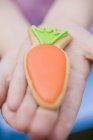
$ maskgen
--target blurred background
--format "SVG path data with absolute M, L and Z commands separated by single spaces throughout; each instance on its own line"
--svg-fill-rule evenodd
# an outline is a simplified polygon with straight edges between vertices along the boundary
M 71 136 L 67 139 L 70 140 L 93 140 L 93 107 L 93 77 L 93 66 L 92 69 L 87 81 L 81 106 L 77 117 L 73 128 L 72 131 Z M 47 13 L 47 12 L 52 5 L 54 0 L 39 0 L 39 3 L 38 0 L 16 0 L 16 3 L 19 8 L 24 15 L 27 20 L 32 24 L 38 25 L 40 24 Z M 0 140 L 21 140 L 19 139 L 25 140 L 29 140 L 29 139 L 25 134 L 16 132 L 16 131 L 11 128 L 5 121 L 0 112 Z M 93 28 L 92 25 L 89 29 L 92 34 L 93 32 Z

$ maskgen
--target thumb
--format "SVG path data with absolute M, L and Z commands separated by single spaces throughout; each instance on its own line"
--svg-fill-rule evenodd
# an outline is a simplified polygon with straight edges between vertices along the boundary
M 85 56 L 86 58 L 92 61 L 93 61 L 93 35 L 89 35 L 86 41 L 86 45 L 85 52 L 86 50 Z

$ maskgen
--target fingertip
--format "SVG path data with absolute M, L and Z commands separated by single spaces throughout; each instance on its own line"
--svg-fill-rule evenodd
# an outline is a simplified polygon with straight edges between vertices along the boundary
M 11 111 L 16 112 L 20 106 L 23 100 L 24 96 L 25 95 L 21 96 L 23 95 L 20 96 L 20 94 L 24 94 L 20 92 L 18 97 L 18 94 L 16 92 L 18 91 L 8 91 L 12 93 L 8 93 L 8 97 L 6 102 L 8 107 Z M 17 95 L 16 96 L 16 94 L 17 94 Z
M 13 116 L 12 111 L 11 113 L 7 106 L 6 102 L 5 102 L 2 107 L 2 108 L 1 112 L 3 117 L 5 121 L 9 124 L 10 121 L 12 116 Z
M 8 93 L 7 102 L 7 104 L 10 110 L 13 111 L 17 111 L 21 104 L 24 98 L 26 92 L 27 84 L 24 78 L 20 79 L 20 77 L 16 76 L 18 77 L 14 77 L 11 82 L 10 85 Z
M 11 100 L 12 101 L 8 100 L 7 103 L 7 105 L 10 111 L 11 109 L 12 112 L 16 112 L 18 107 L 18 104 L 15 102 Z
M 2 105 L 6 98 L 8 86 L 8 84 L 4 77 L 0 77 L 0 107 Z

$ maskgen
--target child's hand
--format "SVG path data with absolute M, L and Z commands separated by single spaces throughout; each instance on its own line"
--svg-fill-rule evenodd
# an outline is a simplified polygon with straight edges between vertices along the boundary
M 37 105 L 33 98 L 31 94 L 31 91 L 27 85 L 27 84 L 24 71 L 23 62 L 23 58 L 26 51 L 31 46 L 28 41 L 27 40 L 23 47 L 20 51 L 18 58 L 18 60 L 16 59 L 14 60 L 18 62 L 14 68 L 14 72 L 13 72 L 9 87 L 8 92 L 7 100 L 6 101 L 2 108 L 2 111 L 5 118 L 8 123 L 14 128 L 19 131 L 23 131 L 27 133 L 32 137 L 37 137 L 44 138 L 48 136 L 53 128 L 54 125 L 56 120 L 57 120 L 58 111 L 52 111 L 44 109 L 38 106 Z M 5 64 L 3 64 L 4 66 L 2 67 L 5 67 Z M 12 65 L 11 63 L 10 67 Z
M 91 66 L 91 61 L 88 60 L 93 60 L 93 46 L 92 48 L 93 42 L 93 37 L 85 30 L 79 27 L 69 27 L 69 29 L 73 38 L 73 41 L 71 45 L 66 49 L 71 61 L 71 74 L 67 92 L 61 107 L 60 110 L 51 111 L 49 110 L 44 109 L 38 106 L 31 95 L 29 87 L 27 87 L 27 85 L 24 72 L 23 63 L 23 57 L 25 52 L 27 48 L 31 46 L 28 41 L 24 44 L 22 50 L 20 50 L 20 54 L 16 48 L 15 51 L 10 52 L 2 58 L 0 72 L 1 72 L 0 79 L 0 93 L 3 101 L 4 99 L 2 95 L 5 95 L 6 91 L 8 91 L 8 94 L 7 99 L 2 109 L 3 114 L 9 124 L 17 130 L 23 131 L 25 132 L 33 138 L 40 138 L 40 140 L 47 137 L 52 140 L 65 140 L 65 139 L 69 133 L 73 125 L 73 123 L 76 117 L 80 104 L 86 80 L 90 70 Z M 60 14 L 63 13 L 63 15 L 67 14 L 68 17 L 73 21 L 75 21 L 81 25 L 85 27 L 88 25 L 84 22 L 89 19 L 90 12 L 88 12 L 89 10 L 82 11 L 83 7 L 78 4 L 73 0 L 69 5 L 64 8 L 64 4 L 60 3 L 61 2 L 60 0 L 58 5 L 54 5 L 53 11 L 49 13 L 50 17 L 50 20 L 48 17 L 48 23 L 49 23 L 53 26 L 54 24 L 58 24 L 62 25 L 59 27 L 63 27 L 62 26 L 63 21 L 65 17 Z M 6 8 L 9 7 L 9 8 L 6 13 L 5 18 L 6 20 L 9 15 L 10 15 L 9 10 L 13 14 L 12 19 L 10 16 L 10 20 L 11 18 L 15 26 L 16 21 L 18 21 L 17 27 L 18 30 L 13 26 L 13 30 L 15 28 L 17 34 L 22 33 L 21 34 L 21 36 L 20 36 L 16 39 L 17 35 L 14 38 L 15 44 L 18 40 L 18 38 L 21 37 L 23 33 L 22 34 L 23 29 L 22 22 L 19 21 L 20 18 L 14 20 L 13 8 L 10 10 L 11 4 L 10 7 L 5 5 L 7 5 L 6 0 L 3 6 L 4 7 L 5 7 L 4 13 L 5 15 Z M 9 21 L 7 21 L 0 25 L 1 28 L 1 29 L 5 29 L 4 27 L 7 27 L 11 32 L 11 27 L 9 28 L 12 24 L 2 27 L 1 25 L 3 25 Z M 73 4 L 76 5 L 77 10 L 76 8 L 74 12 L 73 11 Z M 70 13 L 74 13 L 75 17 L 72 18 L 71 15 L 69 16 Z M 78 17 L 76 16 L 78 12 L 79 11 L 80 13 Z M 4 33 L 4 42 L 5 40 L 5 35 L 8 35 Z M 89 0 L 86 1 L 90 4 Z M 72 2 L 72 7 L 70 7 L 70 6 Z M 16 14 L 17 18 L 19 14 Z M 88 6 L 85 6 L 85 10 L 86 8 Z M 69 10 L 72 11 L 73 12 L 69 12 Z M 66 10 L 64 13 L 64 9 Z M 64 0 L 65 3 L 66 0 Z M 63 4 L 63 9 L 62 7 Z M 3 9 L 2 7 L 1 10 Z M 55 26 L 58 27 L 60 26 Z
M 68 88 L 66 95 L 62 104 L 60 110 L 51 111 L 49 110 L 44 109 L 37 105 L 32 96 L 31 97 L 31 92 L 26 82 L 23 65 L 23 57 L 26 50 L 30 46 L 28 42 L 28 40 L 24 45 L 24 46 L 20 52 L 19 56 L 18 61 L 14 70 L 9 88 L 8 92 L 8 96 L 6 102 L 3 106 L 2 110 L 3 114 L 7 121 L 11 126 L 17 130 L 23 131 L 30 135 L 33 138 L 39 138 L 37 139 L 47 138 L 47 137 L 52 140 L 65 140 L 68 135 L 70 132 L 77 114 L 79 109 L 84 89 L 86 80 L 90 71 L 91 65 L 91 60 L 93 60 L 93 36 L 88 32 L 84 29 L 78 26 L 72 26 L 74 27 L 69 27 L 69 30 L 73 38 L 73 40 L 70 46 L 68 46 L 66 50 L 69 56 L 71 64 L 71 73 Z M 9 67 L 7 68 L 11 67 L 12 63 Z
M 67 92 L 61 107 L 60 110 L 59 116 L 55 126 L 54 127 L 51 134 L 50 139 L 51 140 L 65 140 L 70 133 L 77 115 L 77 113 L 78 113 L 82 98 L 86 82 L 87 79 L 91 69 L 91 65 L 93 60 L 93 36 L 87 31 L 80 27 L 73 27 L 70 29 L 73 39 L 73 40 L 70 46 L 66 48 L 66 50 L 69 56 L 71 64 L 71 73 L 69 82 Z

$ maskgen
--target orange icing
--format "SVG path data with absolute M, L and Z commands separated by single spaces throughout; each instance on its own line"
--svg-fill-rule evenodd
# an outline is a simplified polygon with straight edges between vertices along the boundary
M 31 49 L 27 55 L 26 60 L 26 64 L 28 75 L 31 80 L 32 85 L 34 89 L 40 98 L 44 101 L 50 103 L 54 103 L 56 100 L 60 95 L 64 86 L 64 84 L 66 76 L 66 57 L 63 51 L 62 51 L 58 48 L 52 45 L 48 45 L 44 44 L 45 45 L 39 45 Z

